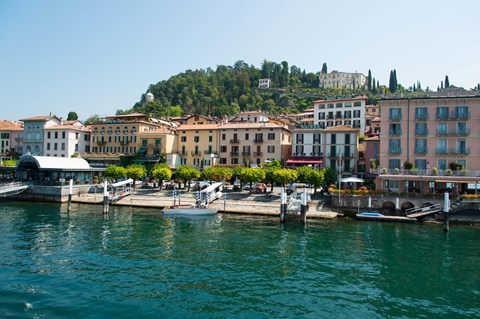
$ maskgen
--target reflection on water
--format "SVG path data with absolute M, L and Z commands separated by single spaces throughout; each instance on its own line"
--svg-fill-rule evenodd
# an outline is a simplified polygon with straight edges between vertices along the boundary
M 275 218 L 234 215 L 163 217 L 156 209 L 148 210 L 112 207 L 108 215 L 103 214 L 100 206 L 73 205 L 69 215 L 62 205 L 13 203 L 0 207 L 0 271 L 3 279 L 0 289 L 0 317 L 83 318 L 156 318 L 201 317 L 236 318 L 240 317 L 311 318 L 351 317 L 362 318 L 463 318 L 480 316 L 480 276 L 477 271 L 480 260 L 480 230 L 476 227 L 453 226 L 449 234 L 444 234 L 441 226 L 369 223 L 349 220 L 315 220 L 305 226 L 292 220 L 283 225 Z

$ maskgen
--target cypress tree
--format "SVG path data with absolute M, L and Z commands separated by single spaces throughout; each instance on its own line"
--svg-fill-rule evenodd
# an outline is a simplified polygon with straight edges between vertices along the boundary
M 444 88 L 443 81 L 441 81 L 440 89 L 443 89 Z
M 413 87 L 413 92 L 416 92 L 416 85 L 414 82 Z
M 324 63 L 323 64 L 321 72 L 324 73 L 328 73 L 328 70 L 327 65 L 328 64 Z
M 393 93 L 396 93 L 397 92 L 398 84 L 396 72 L 395 68 L 393 71 L 393 78 L 394 80 L 393 85 L 394 83 L 393 87 L 394 89 Z
M 392 87 L 394 87 L 393 72 L 394 71 L 390 71 L 389 81 L 389 85 L 388 87 L 390 92 L 392 93 L 394 92 L 394 88 Z
M 445 88 L 448 88 L 450 85 L 448 75 L 446 75 L 445 78 Z
M 377 93 L 376 85 L 375 80 L 375 78 L 372 78 L 372 85 L 373 83 L 372 88 L 372 93 L 375 94 Z
M 368 72 L 367 83 L 367 87 L 369 92 L 372 92 L 372 76 L 370 68 Z

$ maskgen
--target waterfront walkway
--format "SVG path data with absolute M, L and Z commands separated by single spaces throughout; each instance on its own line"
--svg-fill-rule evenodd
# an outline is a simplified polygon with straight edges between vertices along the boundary
M 220 212 L 241 214 L 280 216 L 280 196 L 274 193 L 267 197 L 265 194 L 251 194 L 247 192 L 229 193 L 226 194 L 226 200 L 224 201 L 223 197 L 211 203 L 209 206 L 218 209 Z M 133 195 L 127 196 L 115 202 L 112 206 L 126 206 L 139 207 L 160 208 L 168 207 L 174 204 L 174 200 L 171 191 L 161 191 L 150 189 L 137 189 Z M 310 202 L 307 214 L 307 218 L 336 218 L 338 214 L 323 207 L 323 201 L 315 199 Z M 103 194 L 99 193 L 96 194 L 90 193 L 78 195 L 72 196 L 72 202 L 91 204 L 103 204 Z M 181 204 L 195 204 L 195 192 L 189 193 L 182 193 L 180 200 Z M 178 198 L 175 203 L 178 204 Z

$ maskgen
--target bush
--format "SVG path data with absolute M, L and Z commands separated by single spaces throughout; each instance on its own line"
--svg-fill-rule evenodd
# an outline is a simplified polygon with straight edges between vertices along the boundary
M 437 175 L 438 173 L 438 169 L 435 167 L 433 167 L 431 171 L 432 175 Z

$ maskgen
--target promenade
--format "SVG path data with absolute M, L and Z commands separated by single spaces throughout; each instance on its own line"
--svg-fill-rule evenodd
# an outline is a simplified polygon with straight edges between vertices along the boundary
M 224 213 L 258 215 L 280 216 L 280 198 L 279 191 L 275 191 L 269 196 L 262 194 L 249 193 L 247 190 L 240 192 L 230 192 L 226 193 L 226 201 L 223 197 L 211 203 L 210 207 L 215 208 Z M 112 206 L 126 206 L 156 208 L 160 209 L 174 205 L 174 200 L 171 191 L 158 191 L 158 189 L 136 189 L 133 194 L 125 197 L 115 202 Z M 338 214 L 323 207 L 323 202 L 319 200 L 312 200 L 309 205 L 309 210 L 307 213 L 307 218 L 336 218 Z M 96 204 L 101 205 L 103 202 L 103 194 L 86 193 L 78 195 L 78 194 L 72 196 L 72 202 L 88 204 Z M 180 204 L 195 204 L 195 192 L 182 192 L 180 196 Z M 176 204 L 179 203 L 177 197 Z

